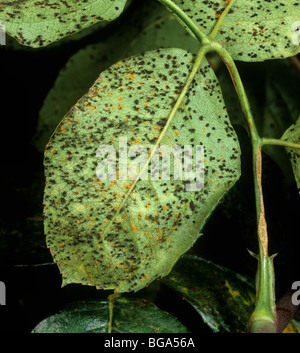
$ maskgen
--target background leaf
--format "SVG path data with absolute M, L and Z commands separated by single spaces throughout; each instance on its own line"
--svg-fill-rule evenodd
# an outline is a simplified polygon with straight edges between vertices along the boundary
M 142 299 L 135 299 L 122 297 L 114 300 L 114 305 L 112 329 L 112 333 L 186 333 L 189 331 L 176 318 L 164 311 L 158 308 L 152 302 Z M 101 301 L 89 300 L 91 301 L 78 302 L 70 304 L 63 310 L 59 313 L 51 316 L 42 321 L 33 329 L 33 333 L 108 333 L 109 312 L 107 301 Z
M 194 307 L 201 316 L 204 322 L 211 328 L 213 332 L 245 332 L 248 321 L 254 307 L 255 293 L 254 285 L 245 277 L 235 273 L 221 266 L 217 265 L 198 257 L 189 255 L 185 255 L 176 265 L 168 277 L 166 277 L 161 281 L 177 292 Z
M 239 63 L 239 71 L 242 78 L 259 134 L 263 137 L 274 138 L 280 139 L 282 135 L 298 118 L 300 110 L 300 75 L 291 64 L 289 60 L 275 60 L 271 62 L 253 63 Z M 217 72 L 217 74 L 223 93 L 224 98 L 232 124 L 242 125 L 248 130 L 246 125 L 244 116 L 241 110 L 239 101 L 230 77 L 226 69 L 222 66 Z M 288 184 L 290 184 L 294 182 L 289 160 L 284 149 L 281 147 L 270 145 L 264 145 L 263 150 L 280 168 Z
M 224 194 L 234 185 L 240 174 L 239 144 L 226 112 L 216 77 L 206 60 L 196 76 L 179 109 L 165 131 L 167 119 L 194 61 L 194 56 L 182 49 L 165 49 L 147 53 L 118 62 L 102 73 L 86 95 L 81 98 L 65 117 L 54 133 L 45 152 L 45 167 L 46 183 L 44 199 L 45 227 L 47 242 L 62 274 L 64 285 L 75 282 L 123 292 L 139 290 L 158 277 L 167 275 L 178 258 L 192 246 L 205 222 Z M 98 180 L 96 173 L 96 168 L 101 159 L 96 157 L 98 147 L 105 144 L 113 146 L 119 151 L 119 137 L 128 139 L 124 149 L 141 144 L 148 150 L 161 138 L 161 144 L 168 146 L 204 145 L 204 187 L 200 190 L 187 192 L 186 180 L 175 180 L 173 160 L 170 169 L 170 180 L 139 180 L 135 186 L 132 180 Z M 120 156 L 117 151 L 117 165 L 119 170 Z M 133 162 L 127 157 L 128 167 Z
M 293 40 L 296 30 L 292 27 L 295 22 L 299 21 L 300 15 L 300 5 L 299 1 L 284 0 L 279 2 L 275 0 L 266 1 L 262 2 L 254 0 L 236 0 L 226 17 L 215 39 L 222 44 L 229 52 L 232 56 L 234 60 L 249 61 L 261 61 L 269 59 L 273 59 L 284 58 L 295 55 L 300 52 L 300 44 L 298 40 L 294 45 Z M 229 1 L 205 0 L 173 0 L 198 26 L 202 31 L 208 35 L 214 27 Z
M 12 0 L 8 0 L 0 2 L 0 21 L 4 22 L 8 34 L 17 39 L 20 44 L 36 48 L 46 46 L 56 41 L 65 37 L 76 33 L 100 21 L 111 21 L 121 14 L 126 3 L 126 0 L 114 0 L 113 2 L 104 0 L 87 0 L 83 3 L 77 0 L 67 1 L 69 2 L 52 0 L 48 1 L 42 1 L 28 0 L 20 2 Z
M 296 182 L 299 193 L 300 193 L 300 150 L 298 149 L 290 148 L 286 148 L 288 154 L 291 162 Z M 284 134 L 282 137 L 283 140 L 288 142 L 300 144 L 300 117 Z

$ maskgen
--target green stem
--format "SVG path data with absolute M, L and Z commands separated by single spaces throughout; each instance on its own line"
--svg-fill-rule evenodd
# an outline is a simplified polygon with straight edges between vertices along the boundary
M 262 141 L 262 145 L 276 145 L 291 148 L 300 148 L 300 144 L 288 142 L 283 140 L 271 138 L 262 138 L 261 141 Z
M 256 127 L 247 96 L 240 76 L 237 68 L 234 61 L 229 53 L 219 43 L 215 42 L 212 45 L 217 53 L 221 58 L 227 67 L 234 85 L 236 91 L 240 102 L 241 108 L 247 121 L 251 138 L 253 145 L 260 144 L 260 138 L 258 133 Z
M 259 248 L 260 246 L 258 261 L 258 267 L 256 279 L 256 286 L 257 290 L 256 297 L 256 305 L 254 311 L 253 311 L 248 324 L 248 331 L 252 333 L 273 333 L 277 332 L 276 313 L 274 279 L 274 275 L 273 260 L 274 256 L 268 257 L 263 256 L 263 251 L 262 246 L 259 241 Z
M 296 57 L 298 56 L 292 56 L 294 57 L 290 57 L 289 59 L 292 64 L 297 71 L 300 72 L 300 62 L 298 58 Z
M 249 321 L 249 332 L 276 332 L 276 313 L 274 283 L 275 283 L 273 265 L 273 258 L 268 256 L 268 238 L 263 199 L 262 184 L 262 157 L 261 152 L 262 140 L 258 134 L 245 90 L 237 68 L 232 58 L 228 52 L 218 44 L 215 44 L 215 49 L 226 65 L 228 69 L 238 95 L 242 110 L 247 121 L 251 138 L 253 157 L 253 172 L 256 210 L 258 231 L 258 243 L 259 253 L 258 257 L 257 286 L 257 292 L 256 305 Z
M 210 43 L 210 39 L 202 32 L 201 32 L 199 28 L 187 14 L 178 6 L 172 1 L 170 0 L 158 0 L 162 3 L 178 17 L 182 20 L 189 29 L 199 41 L 202 45 L 208 44 Z
M 275 284 L 273 264 L 273 257 L 268 257 L 268 243 L 267 224 L 265 219 L 265 215 L 262 188 L 262 166 L 261 143 L 258 141 L 253 144 L 253 165 L 254 183 L 256 207 L 258 227 L 258 246 L 259 250 L 258 261 L 258 268 L 256 278 L 256 306 L 250 318 L 248 326 L 249 332 L 277 332 L 276 315 L 275 292 Z
M 215 51 L 221 58 L 226 65 L 230 74 L 235 88 L 239 98 L 240 104 L 248 125 L 251 139 L 253 155 L 253 166 L 254 186 L 258 233 L 258 245 L 259 251 L 258 260 L 257 283 L 257 292 L 256 305 L 249 321 L 249 332 L 276 332 L 276 313 L 274 284 L 273 257 L 268 257 L 268 246 L 267 223 L 266 225 L 262 188 L 262 161 L 261 148 L 263 141 L 258 134 L 247 96 L 240 76 L 234 61 L 229 53 L 217 42 L 213 39 L 216 35 L 228 12 L 234 1 L 227 6 L 209 37 L 202 33 L 191 19 L 176 5 L 170 0 L 159 0 L 163 3 L 179 17 L 188 27 L 204 47 L 206 53 L 199 51 L 198 58 L 200 53 L 205 55 L 208 51 Z M 193 69 L 198 66 L 195 62 Z M 264 140 L 265 145 L 268 141 Z
M 109 316 L 108 329 L 108 333 L 112 333 L 113 314 L 114 304 L 115 298 L 116 300 L 117 296 L 119 295 L 114 293 L 108 296 L 108 302 Z

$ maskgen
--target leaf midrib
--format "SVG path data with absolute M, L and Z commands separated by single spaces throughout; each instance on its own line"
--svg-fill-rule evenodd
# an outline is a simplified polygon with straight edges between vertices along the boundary
M 134 181 L 131 187 L 126 194 L 126 195 L 116 211 L 114 215 L 107 225 L 102 234 L 103 239 L 104 239 L 113 224 L 113 223 L 118 215 L 125 205 L 129 197 L 135 188 L 141 176 L 145 170 L 148 167 L 152 157 L 151 158 L 152 153 L 151 153 L 147 160 L 146 164 L 144 166 Z M 174 118 L 176 114 L 179 105 L 183 99 L 185 95 L 184 93 L 184 96 L 181 95 L 189 79 L 189 77 L 188 77 L 185 84 L 182 89 L 180 94 L 176 101 L 174 106 L 170 108 L 170 110 L 166 124 L 161 132 L 161 133 L 155 144 L 153 150 L 153 154 L 157 149 L 161 141 Z M 175 109 L 175 113 L 173 115 L 172 113 Z

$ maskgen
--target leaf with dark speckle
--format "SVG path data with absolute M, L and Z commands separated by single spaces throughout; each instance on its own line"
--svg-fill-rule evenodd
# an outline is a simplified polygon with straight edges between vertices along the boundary
M 293 56 L 300 52 L 300 42 L 298 39 L 298 34 L 299 30 L 296 25 L 300 18 L 300 2 L 293 0 L 270 0 L 266 1 L 254 0 L 236 0 L 226 16 L 223 23 L 216 36 L 215 40 L 221 43 L 229 52 L 234 60 L 249 61 L 249 62 L 262 61 L 269 59 L 277 59 Z M 199 27 L 201 31 L 209 35 L 229 1 L 211 0 L 173 0 Z
M 178 47 L 189 51 L 195 53 L 199 50 L 199 43 L 187 33 L 184 29 L 162 5 L 158 2 L 146 2 L 140 9 L 125 20 L 122 26 L 108 37 L 106 41 L 86 46 L 70 57 L 65 67 L 61 70 L 57 79 L 53 87 L 48 93 L 40 113 L 36 134 L 34 138 L 34 144 L 42 153 L 52 133 L 62 118 L 76 102 L 90 87 L 99 73 L 109 67 L 112 63 L 127 57 L 158 48 L 173 47 Z
M 44 47 L 56 41 L 65 37 L 76 33 L 92 25 L 101 21 L 110 21 L 118 17 L 122 12 L 127 0 L 85 0 L 81 1 L 77 0 L 40 0 L 42 1 L 32 0 L 19 1 L 11 0 L 0 1 L 0 20 L 5 23 L 6 30 L 9 35 L 17 39 L 20 44 L 32 47 Z
M 221 198 L 234 184 L 240 176 L 240 149 L 237 137 L 230 123 L 216 76 L 206 60 L 192 82 L 181 105 L 173 117 L 169 116 L 195 60 L 195 55 L 181 49 L 172 48 L 153 51 L 118 62 L 102 73 L 91 88 L 71 109 L 58 126 L 45 150 L 45 166 L 46 184 L 44 196 L 45 231 L 48 245 L 63 277 L 63 284 L 78 283 L 121 292 L 138 291 L 157 278 L 167 275 L 180 256 L 190 248 L 199 236 L 201 229 Z M 174 158 L 170 158 L 169 178 L 163 175 L 165 168 L 157 168 L 153 162 L 149 166 L 137 151 L 140 146 L 151 152 L 151 146 L 171 148 L 175 145 L 180 147 L 181 162 Z M 202 146 L 203 155 L 198 159 L 203 185 L 194 191 L 190 190 L 190 185 L 197 183 L 196 177 L 188 180 L 185 173 L 182 179 L 175 174 L 175 165 L 182 167 L 183 158 L 188 170 L 195 162 L 186 147 Z M 108 160 L 96 154 L 99 147 L 104 145 L 114 152 L 107 158 L 117 166 L 117 174 L 99 178 L 99 164 Z M 127 175 L 123 165 L 136 171 L 138 160 L 142 171 L 145 166 L 146 177 Z M 130 158 L 130 153 L 135 153 L 136 158 Z

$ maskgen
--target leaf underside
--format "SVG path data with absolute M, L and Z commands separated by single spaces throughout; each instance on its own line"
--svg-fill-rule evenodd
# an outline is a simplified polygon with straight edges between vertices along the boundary
M 270 59 L 278 59 L 293 56 L 300 52 L 299 29 L 295 28 L 295 24 L 300 18 L 300 1 L 283 0 L 279 2 L 276 0 L 263 1 L 251 0 L 236 0 L 226 16 L 223 23 L 216 36 L 215 40 L 221 43 L 229 52 L 234 60 L 249 61 L 262 61 Z M 173 0 L 198 26 L 202 31 L 208 35 L 210 34 L 227 5 L 230 1 L 206 0 Z
M 5 22 L 6 32 L 17 40 L 20 44 L 32 47 L 43 47 L 65 37 L 76 33 L 96 23 L 103 21 L 110 21 L 118 17 L 122 12 L 127 0 L 115 0 L 111 1 L 103 0 L 87 0 L 83 2 L 76 0 L 69 1 L 55 0 L 44 0 L 40 1 L 34 0 L 19 1 L 9 0 L 0 2 L 0 21 Z
M 70 283 L 79 283 L 122 292 L 139 290 L 157 278 L 168 274 L 179 257 L 193 245 L 208 217 L 226 191 L 234 185 L 240 174 L 240 149 L 236 135 L 230 123 L 216 77 L 207 62 L 203 62 L 200 72 L 195 77 L 181 105 L 165 130 L 169 114 L 191 69 L 195 56 L 181 49 L 164 49 L 150 52 L 118 62 L 102 73 L 90 89 L 65 116 L 50 140 L 45 152 L 45 167 L 46 183 L 44 197 L 45 230 L 48 245 L 63 277 L 63 285 Z M 102 145 L 114 146 L 116 153 L 116 165 L 118 170 L 121 155 L 119 137 L 127 139 L 127 148 L 142 145 L 149 151 L 160 139 L 160 146 L 204 145 L 204 187 L 200 190 L 187 192 L 187 180 L 175 180 L 173 158 L 170 167 L 170 180 L 163 180 L 161 167 L 159 180 L 151 180 L 150 163 L 148 167 L 148 180 L 99 180 L 96 171 L 98 163 L 103 160 L 96 156 L 97 148 Z M 137 161 L 128 157 L 127 162 L 129 167 Z

